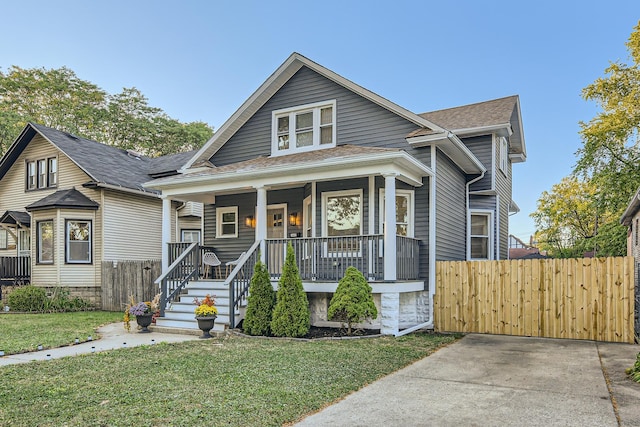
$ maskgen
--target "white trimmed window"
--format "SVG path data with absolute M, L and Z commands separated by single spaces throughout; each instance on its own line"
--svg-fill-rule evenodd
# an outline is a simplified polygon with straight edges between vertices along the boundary
M 8 245 L 8 235 L 7 230 L 3 229 L 0 229 L 0 249 L 7 249 Z
M 400 190 L 396 189 L 396 235 L 408 237 L 414 237 L 414 210 L 413 206 L 414 202 L 414 191 L 410 190 Z M 380 233 L 384 230 L 385 216 L 385 189 L 381 187 L 380 192 L 379 216 L 380 220 Z
M 470 215 L 470 242 L 469 257 L 473 260 L 489 260 L 493 259 L 492 217 L 492 213 L 490 212 L 472 211 Z
M 194 229 L 182 229 L 181 232 L 181 241 L 184 242 L 190 242 L 188 243 L 196 242 L 200 242 L 200 238 L 201 234 L 200 230 Z
M 226 207 L 216 208 L 216 238 L 233 238 L 238 237 L 238 206 L 233 206 L 231 207 Z
M 28 162 L 27 163 L 27 173 L 26 186 L 28 190 L 35 189 L 36 187 L 36 162 L 34 161 L 30 161 Z
M 51 220 L 37 222 L 37 262 L 40 264 L 53 264 L 54 262 L 53 252 L 54 248 L 53 231 L 53 221 Z
M 322 216 L 323 236 L 327 237 L 350 236 L 362 235 L 362 201 L 363 197 L 362 190 L 349 190 L 347 191 L 326 192 L 322 193 Z
M 281 155 L 304 151 L 309 151 L 317 149 L 335 147 L 336 143 L 336 100 L 326 102 L 309 104 L 293 108 L 277 110 L 272 113 L 272 155 Z
M 92 235 L 91 228 L 92 222 L 89 220 L 66 220 L 66 262 L 72 264 L 90 264 L 92 261 Z
M 51 158 L 35 160 L 26 162 L 26 189 L 30 190 L 57 187 L 57 157 L 51 157 Z
M 499 149 L 499 157 L 500 155 L 499 164 L 500 169 L 506 176 L 508 168 L 508 145 L 506 137 L 499 137 L 498 139 L 500 151 Z

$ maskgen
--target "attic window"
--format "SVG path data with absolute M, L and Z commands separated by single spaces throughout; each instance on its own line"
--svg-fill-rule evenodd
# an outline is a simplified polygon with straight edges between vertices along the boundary
M 29 190 L 52 188 L 57 186 L 57 157 L 52 157 L 50 158 L 46 158 L 35 160 L 30 160 L 26 162 L 26 189 Z
M 335 147 L 336 143 L 336 133 L 335 129 L 336 115 L 336 100 L 306 105 L 274 111 L 272 115 L 272 155 L 281 155 L 304 151 L 309 151 L 317 149 Z

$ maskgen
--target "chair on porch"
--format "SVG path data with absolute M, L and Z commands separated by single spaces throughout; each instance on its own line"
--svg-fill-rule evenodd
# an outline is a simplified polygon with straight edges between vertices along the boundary
M 245 256 L 246 252 L 242 252 L 236 260 L 226 262 L 225 265 L 226 268 L 225 275 L 227 278 L 235 266 L 237 266 L 241 259 Z
M 217 256 L 214 252 L 205 252 L 203 256 L 202 261 L 205 265 L 205 269 L 204 278 L 208 277 L 210 267 L 214 272 L 216 267 L 218 271 L 217 277 L 221 277 L 221 272 L 220 265 L 221 267 L 221 262 Z

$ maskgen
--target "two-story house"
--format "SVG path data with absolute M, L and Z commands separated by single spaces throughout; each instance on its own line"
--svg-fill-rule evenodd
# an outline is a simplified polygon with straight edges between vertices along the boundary
M 115 262 L 126 260 L 159 260 L 161 255 L 162 204 L 158 190 L 144 188 L 142 184 L 152 178 L 174 174 L 194 153 L 184 153 L 152 159 L 135 153 L 82 138 L 37 124 L 29 123 L 0 161 L 0 280 L 28 282 L 45 287 L 67 286 L 72 295 L 82 297 L 100 306 L 102 293 L 101 274 L 102 261 Z M 202 216 L 202 205 L 175 202 L 170 207 L 172 229 L 170 235 L 172 240 L 200 240 Z
M 353 264 L 370 280 L 380 315 L 371 325 L 389 335 L 431 324 L 436 260 L 493 259 L 508 258 L 508 213 L 518 210 L 511 197 L 512 164 L 526 160 L 519 99 L 515 96 L 418 115 L 364 88 L 295 52 L 257 89 L 194 156 L 186 162 L 179 174 L 150 181 L 145 187 L 162 191 L 166 213 L 174 200 L 188 200 L 204 203 L 204 240 L 222 259 L 242 258 L 224 284 L 228 287 L 232 316 L 223 319 L 234 327 L 242 317 L 242 299 L 246 294 L 249 276 L 259 252 L 275 284 L 281 272 L 286 243 L 293 245 L 315 325 L 335 325 L 326 318 L 327 305 L 347 267 Z M 175 260 L 165 257 L 165 276 L 166 316 L 171 316 L 171 304 L 189 278 L 172 276 L 167 267 Z M 164 214 L 164 243 L 170 243 L 170 218 Z

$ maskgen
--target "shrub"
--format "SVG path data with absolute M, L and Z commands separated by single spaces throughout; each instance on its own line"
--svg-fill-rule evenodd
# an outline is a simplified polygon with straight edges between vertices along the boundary
M 259 261 L 254 268 L 254 273 L 251 279 L 246 315 L 242 325 L 245 332 L 251 335 L 271 335 L 271 322 L 276 300 L 276 295 L 270 281 L 270 276 L 267 268 L 265 264 Z
M 42 288 L 37 287 L 33 285 L 28 285 L 16 288 L 7 296 L 8 304 L 13 311 L 38 312 L 44 311 L 48 299 L 45 290 Z
M 376 318 L 378 314 L 373 299 L 371 287 L 361 272 L 354 267 L 350 266 L 347 269 L 343 278 L 339 281 L 337 289 L 330 303 L 328 310 L 328 319 L 341 321 L 348 324 L 348 334 L 351 335 L 352 331 L 352 324 L 361 322 L 366 319 Z
M 626 374 L 629 375 L 632 380 L 640 383 L 640 352 L 636 357 L 636 361 L 632 367 L 626 369 Z
M 69 288 L 54 288 L 51 296 L 46 300 L 44 310 L 47 311 L 79 311 L 91 308 L 91 303 L 78 297 L 71 298 Z
M 304 291 L 296 262 L 293 248 L 289 242 L 287 249 L 287 253 L 282 275 L 279 281 L 275 308 L 273 314 L 273 318 L 271 324 L 271 330 L 274 336 L 289 337 L 301 337 L 307 334 L 310 328 L 310 315 L 307 297 Z

